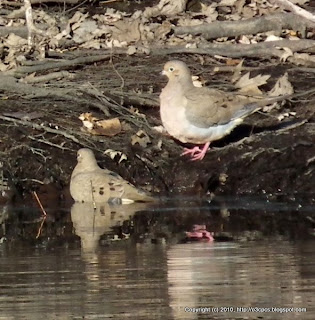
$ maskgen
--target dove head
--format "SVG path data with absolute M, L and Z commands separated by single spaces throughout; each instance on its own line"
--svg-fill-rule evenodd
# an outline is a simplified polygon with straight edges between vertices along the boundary
M 177 60 L 172 60 L 174 61 L 170 61 L 165 64 L 163 69 L 162 74 L 167 76 L 170 81 L 178 81 L 182 83 L 183 84 L 190 85 L 188 86 L 193 85 L 190 71 L 186 64 L 184 62 Z
M 77 153 L 77 160 L 80 165 L 87 169 L 92 169 L 96 167 L 98 167 L 93 151 L 87 148 L 81 148 L 83 149 L 79 149 Z

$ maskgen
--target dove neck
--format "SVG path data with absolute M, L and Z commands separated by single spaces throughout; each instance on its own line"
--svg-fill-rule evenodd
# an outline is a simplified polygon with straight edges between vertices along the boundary
M 86 169 L 92 170 L 95 169 L 99 168 L 99 167 L 95 158 L 90 158 L 89 161 L 83 161 L 80 165 Z
M 190 75 L 186 77 L 180 77 L 176 79 L 177 83 L 180 84 L 181 87 L 186 90 L 189 89 L 194 88 L 194 86 Z

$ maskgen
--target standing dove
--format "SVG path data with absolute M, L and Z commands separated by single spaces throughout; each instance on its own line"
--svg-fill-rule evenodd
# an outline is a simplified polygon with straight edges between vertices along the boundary
M 138 201 L 145 202 L 153 201 L 154 198 L 147 193 L 138 189 L 117 174 L 109 170 L 100 168 L 97 163 L 94 154 L 92 150 L 85 148 L 83 148 L 77 151 L 77 160 L 78 162 L 71 175 L 70 188 L 70 193 L 73 199 L 77 202 L 107 203 L 120 204 L 126 204 Z
M 191 149 L 185 148 L 183 155 L 190 154 L 193 160 L 202 160 L 207 152 L 211 141 L 218 140 L 227 135 L 248 116 L 264 106 L 285 99 L 290 95 L 260 100 L 232 93 L 229 93 L 214 89 L 203 87 L 195 87 L 193 84 L 190 71 L 185 63 L 181 61 L 176 60 L 167 62 L 164 66 L 162 74 L 168 76 L 168 83 L 162 91 L 160 95 L 160 112 L 162 123 L 169 134 L 178 140 L 184 143 L 205 144 L 201 150 L 197 145 Z

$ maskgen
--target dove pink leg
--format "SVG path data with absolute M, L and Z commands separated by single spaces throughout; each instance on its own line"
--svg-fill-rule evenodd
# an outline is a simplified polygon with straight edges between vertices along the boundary
M 200 147 L 196 146 L 190 149 L 189 148 L 185 148 L 183 153 L 181 154 L 182 156 L 185 155 L 190 154 L 192 159 L 191 159 L 192 161 L 201 160 L 203 159 L 206 153 L 209 148 L 210 144 L 210 142 L 207 142 L 201 150 Z

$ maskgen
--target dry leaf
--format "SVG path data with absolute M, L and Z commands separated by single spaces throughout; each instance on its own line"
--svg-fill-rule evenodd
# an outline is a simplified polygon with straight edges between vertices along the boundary
M 239 79 L 240 79 L 241 75 L 241 73 L 243 66 L 243 61 L 245 60 L 241 60 L 237 65 L 234 70 L 233 75 L 231 79 L 231 82 L 234 83 Z
M 277 41 L 282 40 L 284 39 L 278 36 L 276 36 L 272 34 L 273 35 L 268 35 L 266 39 L 265 38 L 265 42 Z
M 16 35 L 12 33 L 10 33 L 8 37 L 4 41 L 5 45 L 11 48 L 21 48 L 23 46 L 28 44 L 27 39 L 25 39 Z
M 296 116 L 296 112 L 288 112 L 286 113 L 281 114 L 276 118 L 280 121 L 281 121 L 287 117 L 294 116 Z
M 269 91 L 268 95 L 271 96 L 276 96 L 289 95 L 294 93 L 294 90 L 292 85 L 288 79 L 288 73 L 286 73 L 281 77 L 279 78 L 273 88 Z
M 139 41 L 141 39 L 141 35 L 139 27 L 140 27 L 140 22 L 137 20 L 133 20 L 125 18 L 124 20 L 120 20 L 114 23 L 112 28 L 111 26 L 112 32 L 112 37 L 114 40 L 118 40 L 120 42 L 127 42 L 127 43 Z
M 101 120 L 95 117 L 93 117 L 91 113 L 82 113 L 79 117 L 79 118 L 83 123 L 83 131 L 85 131 L 91 134 L 96 135 L 114 136 L 121 132 L 121 124 L 118 118 L 116 118 L 105 120 Z
M 285 62 L 288 58 L 289 57 L 293 56 L 293 51 L 289 48 L 285 47 L 281 48 L 285 51 L 283 53 L 280 57 L 280 60 L 281 62 Z
M 219 15 L 217 11 L 216 4 L 217 3 L 213 3 L 210 5 L 206 5 L 200 2 L 201 7 L 201 11 L 202 15 L 204 15 L 208 17 L 204 20 L 208 23 L 210 23 L 217 20 L 218 15 Z
M 157 145 L 158 150 L 162 150 L 163 141 L 160 139 L 157 144 L 156 147 Z
M 186 6 L 187 0 L 160 0 L 159 4 L 153 7 L 148 7 L 144 10 L 143 15 L 143 16 L 147 18 L 154 17 L 162 15 L 168 16 L 172 16 L 182 12 L 184 11 Z
M 315 56 L 307 53 L 294 53 L 293 55 L 295 63 L 297 64 L 306 65 L 313 65 L 315 62 Z
M 139 130 L 136 134 L 131 137 L 131 144 L 134 145 L 137 143 L 142 147 L 144 148 L 148 147 L 146 146 L 151 143 L 151 141 L 149 137 L 145 131 L 141 130 Z
M 257 75 L 257 76 L 253 78 L 249 78 L 250 73 L 248 72 L 243 76 L 239 79 L 235 85 L 238 89 L 239 87 L 239 92 L 250 94 L 261 95 L 262 93 L 260 89 L 258 87 L 265 84 L 270 77 L 270 75 Z
M 128 55 L 132 55 L 136 53 L 137 51 L 136 46 L 132 45 L 130 46 L 128 46 L 127 53 Z
M 229 66 L 239 66 L 241 64 L 242 67 L 243 60 L 237 59 L 228 58 L 226 61 L 226 65 Z
M 202 87 L 203 85 L 202 81 L 201 81 L 199 76 L 192 76 L 191 79 L 192 77 L 193 85 L 196 87 Z
M 237 0 L 222 0 L 216 5 L 221 6 L 234 6 L 234 4 L 235 4 Z
M 157 126 L 154 126 L 151 128 L 161 134 L 167 134 L 167 130 L 161 125 Z
M 123 160 L 127 160 L 127 156 L 123 153 L 121 151 L 117 151 L 112 149 L 109 149 L 105 150 L 104 154 L 108 156 L 113 160 L 114 160 L 114 159 L 117 155 L 121 157 L 120 158 L 118 162 L 119 163 L 123 161 Z
M 91 20 L 84 20 L 77 29 L 73 31 L 73 40 L 77 43 L 83 43 L 87 41 L 89 41 L 95 38 L 95 36 L 93 32 L 97 29 L 97 25 L 95 21 Z
M 161 25 L 157 25 L 159 26 L 154 30 L 155 39 L 165 39 L 167 34 L 169 34 L 171 32 L 172 28 L 172 24 L 168 21 L 164 21 Z

